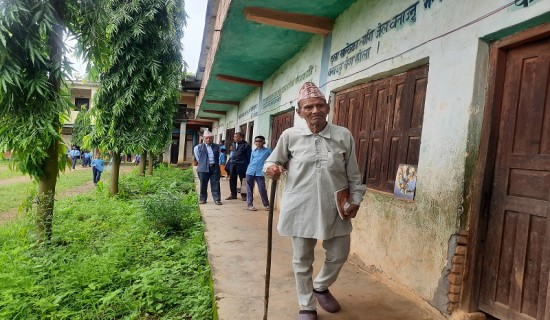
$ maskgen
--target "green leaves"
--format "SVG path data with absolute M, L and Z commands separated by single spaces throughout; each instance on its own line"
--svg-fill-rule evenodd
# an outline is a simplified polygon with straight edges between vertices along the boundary
M 110 49 L 108 51 L 110 63 L 101 74 L 101 89 L 98 93 L 96 107 L 96 140 L 101 142 L 104 148 L 109 147 L 116 150 L 138 152 L 144 149 L 153 150 L 164 148 L 169 141 L 173 118 L 179 96 L 178 89 L 183 61 L 181 56 L 180 37 L 185 20 L 183 1 L 145 0 L 128 1 L 112 0 L 105 9 L 112 19 L 105 21 L 106 41 Z
M 46 149 L 52 144 L 61 142 L 60 129 L 60 115 L 68 114 L 69 104 L 67 99 L 57 87 L 56 83 L 63 83 L 64 70 L 51 54 L 53 39 L 56 35 L 54 29 L 56 14 L 49 1 L 23 0 L 0 0 L 1 11 L 0 20 L 0 152 L 11 150 L 20 171 L 36 178 L 43 177 L 45 173 L 44 163 L 47 158 Z

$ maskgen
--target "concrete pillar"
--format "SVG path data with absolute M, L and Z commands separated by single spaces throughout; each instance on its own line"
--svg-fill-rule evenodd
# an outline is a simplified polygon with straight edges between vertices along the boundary
M 168 144 L 163 154 L 163 163 L 168 164 L 169 166 L 170 162 L 171 148 L 172 144 L 170 144 L 172 143 Z
M 184 161 L 185 150 L 186 142 L 186 122 L 181 122 L 180 127 L 179 149 L 178 156 L 178 163 L 183 163 Z

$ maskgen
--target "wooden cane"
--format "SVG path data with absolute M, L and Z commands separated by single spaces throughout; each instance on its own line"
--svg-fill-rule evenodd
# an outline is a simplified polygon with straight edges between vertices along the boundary
M 276 191 L 277 181 L 274 179 L 272 179 L 269 202 L 268 226 L 267 247 L 266 275 L 265 278 L 264 313 L 263 320 L 267 320 L 268 308 L 269 298 L 270 276 L 271 267 L 272 247 L 272 228 L 273 222 L 274 204 Z

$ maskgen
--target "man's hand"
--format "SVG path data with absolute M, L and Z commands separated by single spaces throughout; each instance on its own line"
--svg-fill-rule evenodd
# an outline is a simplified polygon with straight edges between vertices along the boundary
M 357 214 L 359 207 L 359 205 L 355 204 L 350 204 L 350 205 L 346 211 L 345 210 L 344 215 L 346 218 L 347 219 L 355 218 Z
M 279 179 L 282 173 L 286 171 L 286 170 L 283 166 L 275 164 L 272 164 L 272 165 L 266 168 L 266 170 L 265 174 L 272 179 L 277 180 Z

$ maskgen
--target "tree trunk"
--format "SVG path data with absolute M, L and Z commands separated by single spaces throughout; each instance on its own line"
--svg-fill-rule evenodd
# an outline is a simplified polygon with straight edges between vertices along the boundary
M 53 141 L 46 149 L 47 157 L 42 165 L 45 174 L 39 178 L 37 201 L 37 231 L 40 241 L 44 241 L 48 242 L 51 240 L 55 193 L 58 171 L 58 163 L 59 159 L 58 151 L 59 145 L 58 141 Z M 53 6 L 57 13 L 57 19 L 54 23 L 52 32 L 49 36 L 50 48 L 50 59 L 54 65 L 61 65 L 63 56 L 63 21 L 64 14 L 63 10 L 64 6 L 64 0 L 54 0 Z M 50 72 L 50 76 L 49 81 L 56 92 L 60 94 L 61 80 L 56 72 Z M 54 117 L 52 125 L 56 130 L 60 130 L 61 125 L 58 117 Z
M 58 142 L 53 142 L 48 148 L 47 152 L 48 156 L 44 164 L 43 163 L 45 175 L 39 178 L 37 201 L 37 230 L 39 239 L 44 240 L 48 243 L 51 238 L 52 232 L 52 225 L 54 205 L 56 184 L 58 171 Z
M 120 163 L 121 161 L 121 156 L 119 151 L 113 151 L 111 174 L 110 175 L 110 186 L 109 190 L 111 195 L 115 195 L 118 194 L 118 188 Z
M 141 159 L 139 167 L 139 175 L 141 176 L 145 176 L 145 170 L 147 159 L 147 151 L 144 150 L 141 154 Z
M 153 174 L 153 166 L 155 158 L 152 152 L 149 152 L 149 158 L 148 169 L 148 173 L 151 177 Z

